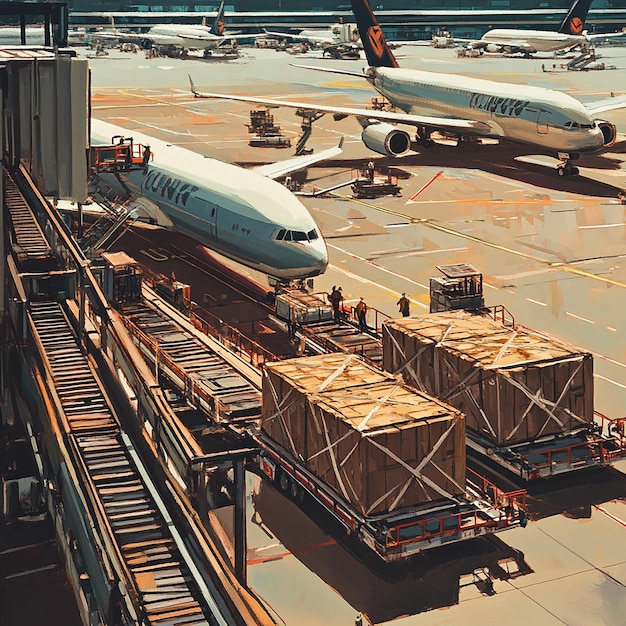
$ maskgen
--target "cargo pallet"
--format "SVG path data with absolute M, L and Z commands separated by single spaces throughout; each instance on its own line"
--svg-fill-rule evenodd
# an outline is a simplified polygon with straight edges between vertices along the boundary
M 261 432 L 251 435 L 261 451 L 258 460 L 259 470 L 297 503 L 302 503 L 308 495 L 315 500 L 352 535 L 387 563 L 398 561 L 428 549 L 497 532 L 518 526 L 524 527 L 528 520 L 526 512 L 526 490 L 522 489 L 509 492 L 502 491 L 489 481 L 468 468 L 468 472 L 475 475 L 470 481 L 474 484 L 468 491 L 468 497 L 436 501 L 402 510 L 396 513 L 364 516 L 355 511 L 349 503 L 303 466 L 295 461 L 284 448 Z
M 470 429 L 466 431 L 468 449 L 488 459 L 526 481 L 547 478 L 581 469 L 606 465 L 618 459 L 626 457 L 626 417 L 611 420 L 600 414 L 596 414 L 602 421 L 602 426 L 585 428 L 563 434 L 542 437 L 530 442 L 523 442 L 508 446 L 498 446 Z

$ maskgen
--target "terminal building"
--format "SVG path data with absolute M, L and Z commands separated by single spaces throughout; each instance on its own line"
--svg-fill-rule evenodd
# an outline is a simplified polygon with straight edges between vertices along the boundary
M 561 22 L 570 4 L 569 0 L 552 0 L 548 3 L 529 0 L 482 0 L 478 3 L 462 0 L 424 1 L 407 4 L 394 0 L 388 0 L 373 7 L 388 38 L 399 40 L 430 40 L 433 33 L 445 28 L 458 37 L 479 37 L 490 28 L 503 27 L 553 29 Z M 309 28 L 321 27 L 341 21 L 352 22 L 353 18 L 349 3 L 332 0 L 320 0 L 312 7 L 303 1 L 297 0 L 287 3 L 282 0 L 236 0 L 226 5 L 225 17 L 228 28 L 242 32 L 258 33 L 262 28 L 287 28 L 296 31 Z M 96 3 L 92 0 L 74 0 L 68 4 L 70 25 L 74 27 L 104 28 L 108 26 L 146 30 L 153 25 L 167 23 L 197 23 L 205 16 L 210 18 L 215 16 L 218 3 L 210 4 L 203 0 L 196 3 L 138 4 L 107 0 Z M 589 32 L 614 32 L 626 25 L 626 9 L 616 0 L 596 0 L 590 9 L 586 25 Z

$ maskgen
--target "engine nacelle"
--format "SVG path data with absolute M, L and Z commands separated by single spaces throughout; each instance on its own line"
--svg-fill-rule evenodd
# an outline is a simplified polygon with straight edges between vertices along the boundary
M 498 53 L 500 52 L 504 49 L 501 45 L 493 43 L 489 43 L 485 48 L 487 52 L 492 53 Z
M 600 120 L 596 123 L 602 132 L 604 141 L 603 145 L 606 147 L 609 147 L 615 144 L 617 137 L 617 130 L 615 125 L 609 122 Z
M 402 156 L 410 149 L 411 143 L 409 134 L 388 123 L 375 123 L 369 125 L 362 130 L 362 141 L 369 149 L 386 156 L 395 157 Z

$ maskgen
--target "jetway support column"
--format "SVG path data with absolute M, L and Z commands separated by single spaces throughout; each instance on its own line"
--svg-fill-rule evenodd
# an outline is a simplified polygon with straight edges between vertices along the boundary
M 238 458 L 234 463 L 235 497 L 234 540 L 235 575 L 242 585 L 247 586 L 247 545 L 246 522 L 246 502 L 245 473 L 244 458 Z

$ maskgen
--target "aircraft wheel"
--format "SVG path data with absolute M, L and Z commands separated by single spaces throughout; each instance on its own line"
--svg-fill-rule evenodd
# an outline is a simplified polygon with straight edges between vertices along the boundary
M 569 168 L 563 167 L 565 166 L 560 166 L 559 168 L 558 166 L 557 172 L 560 177 L 565 177 L 569 175 Z
M 570 176 L 575 176 L 579 175 L 579 168 L 577 167 L 572 167 L 571 170 Z

